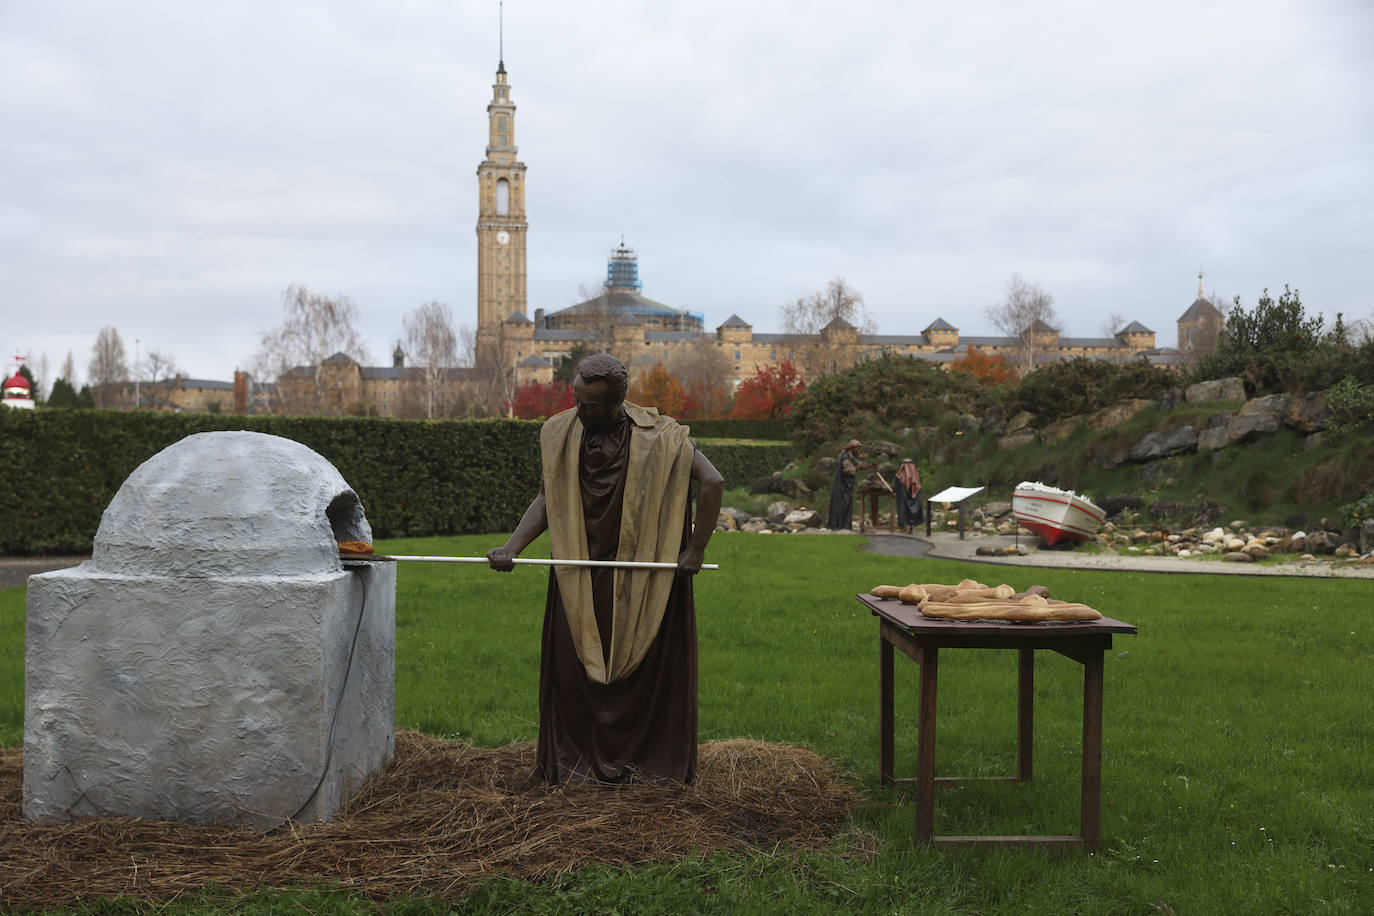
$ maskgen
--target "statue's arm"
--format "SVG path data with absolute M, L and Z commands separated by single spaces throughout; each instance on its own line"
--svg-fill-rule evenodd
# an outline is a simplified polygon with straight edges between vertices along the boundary
M 704 552 L 714 530 L 721 506 L 723 490 L 723 477 L 700 450 L 694 450 L 691 477 L 698 485 L 693 530 L 688 546 L 681 552 L 678 562 L 678 572 L 694 574 L 699 571 L 704 560 Z
M 511 571 L 514 567 L 513 559 L 548 527 L 546 500 L 542 482 L 539 492 L 527 509 L 505 544 L 490 550 L 487 555 L 491 568 L 501 571 Z

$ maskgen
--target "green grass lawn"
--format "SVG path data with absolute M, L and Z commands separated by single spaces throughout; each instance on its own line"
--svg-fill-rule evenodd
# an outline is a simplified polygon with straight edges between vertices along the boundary
M 706 558 L 722 567 L 697 577 L 701 740 L 738 736 L 809 745 L 849 773 L 867 800 L 849 832 L 822 854 L 775 850 L 749 857 L 709 856 L 637 870 L 587 869 L 541 885 L 494 878 L 462 902 L 467 911 L 621 912 L 1248 913 L 1374 913 L 1374 725 L 1374 582 L 1026 569 L 886 557 L 855 551 L 865 541 L 855 536 L 765 536 L 729 533 L 714 537 Z M 1024 587 L 1038 583 L 1141 628 L 1137 636 L 1118 637 L 1106 660 L 1101 852 L 1096 856 L 1025 849 L 993 851 L 913 848 L 913 799 L 877 785 L 877 627 L 853 595 L 874 585 L 966 578 Z M 399 569 L 396 672 L 397 726 L 492 745 L 535 738 L 538 648 L 546 572 L 528 566 L 500 575 L 478 567 L 409 564 Z M 936 806 L 937 834 L 1077 833 L 1082 667 L 1054 654 L 1038 653 L 1035 781 L 1029 785 L 973 784 L 940 792 Z M 1015 772 L 1015 655 L 1010 652 L 951 650 L 941 653 L 938 772 L 965 776 Z M 0 744 L 22 742 L 24 589 L 0 591 Z M 320 889 L 234 898 L 209 894 L 175 912 L 222 908 L 242 912 L 350 912 L 370 907 L 341 893 Z M 914 772 L 915 665 L 897 655 L 898 775 Z M 479 554 L 501 539 L 494 536 L 380 542 L 379 550 L 413 554 Z M 440 911 L 443 903 L 397 901 L 394 912 Z M 132 905 L 110 904 L 101 911 L 130 913 Z M 548 555 L 541 539 L 525 555 Z

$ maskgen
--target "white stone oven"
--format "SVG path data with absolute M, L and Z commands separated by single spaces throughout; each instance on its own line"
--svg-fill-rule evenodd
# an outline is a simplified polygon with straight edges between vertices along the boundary
M 30 577 L 27 606 L 23 812 L 28 819 L 60 822 L 96 814 L 265 827 L 287 820 L 316 821 L 330 819 L 365 779 L 390 761 L 394 748 L 395 564 L 341 564 L 337 540 L 371 541 L 371 530 L 356 494 L 326 459 L 298 442 L 241 430 L 192 435 L 157 454 L 131 473 L 103 515 L 90 560 L 74 568 Z

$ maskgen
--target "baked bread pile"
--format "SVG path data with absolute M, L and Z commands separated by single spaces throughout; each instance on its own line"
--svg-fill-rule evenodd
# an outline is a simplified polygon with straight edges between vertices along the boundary
M 887 600 L 895 598 L 906 604 L 915 604 L 922 615 L 939 618 L 967 620 L 1002 620 L 1016 622 L 1073 621 L 1101 619 L 1101 613 L 1087 605 L 1051 599 L 1048 587 L 1036 585 L 1020 593 L 1007 584 L 990 587 L 970 579 L 964 579 L 956 585 L 914 583 L 904 587 L 882 585 L 871 589 L 870 595 Z
M 371 555 L 374 551 L 373 545 L 367 542 L 352 540 L 347 541 L 337 541 L 338 547 L 340 555 Z

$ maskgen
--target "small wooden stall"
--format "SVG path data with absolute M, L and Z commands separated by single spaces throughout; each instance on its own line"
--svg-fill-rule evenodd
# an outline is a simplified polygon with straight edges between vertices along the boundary
M 891 509 L 890 522 L 886 527 L 895 531 L 897 513 L 896 496 L 892 488 L 880 477 L 876 480 L 866 481 L 856 488 L 859 505 L 859 532 L 863 533 L 869 526 L 876 530 L 883 527 L 880 523 L 880 511 L 883 499 L 887 499 Z
M 1137 627 L 1108 617 L 1090 621 L 1026 624 L 989 620 L 961 620 L 926 617 L 913 605 L 862 594 L 855 596 L 879 619 L 880 645 L 879 668 L 880 694 L 879 712 L 880 782 L 887 787 L 903 781 L 916 783 L 916 841 L 938 845 L 1027 845 L 1080 848 L 1090 852 L 1099 849 L 1101 820 L 1101 774 L 1104 656 L 1115 634 L 1136 634 Z M 962 777 L 936 777 L 935 748 L 939 650 L 943 649 L 1014 649 L 1018 651 L 1017 772 L 1005 781 L 1030 782 L 1033 768 L 1034 651 L 1047 648 L 1084 665 L 1081 791 L 1080 795 L 1080 833 L 1075 836 L 934 836 L 934 794 L 937 783 L 958 783 Z M 920 665 L 917 722 L 916 778 L 897 779 L 894 774 L 894 646 Z

